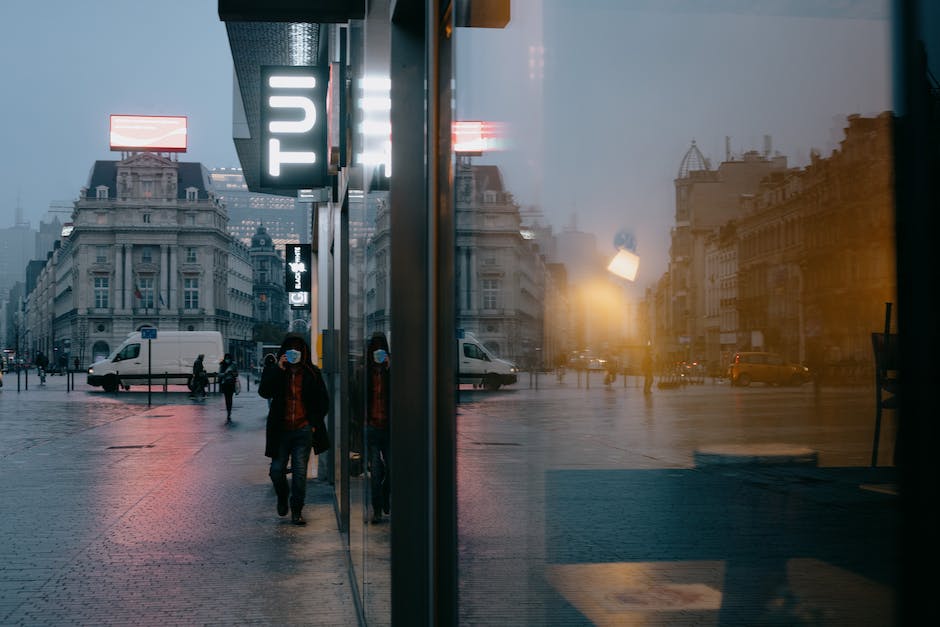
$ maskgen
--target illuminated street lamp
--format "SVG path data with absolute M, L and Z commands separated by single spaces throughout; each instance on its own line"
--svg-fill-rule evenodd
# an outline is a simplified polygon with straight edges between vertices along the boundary
M 626 231 L 622 230 L 615 235 L 614 244 L 618 251 L 607 267 L 608 271 L 620 277 L 634 282 L 638 271 L 640 258 L 636 253 L 636 242 L 634 236 Z

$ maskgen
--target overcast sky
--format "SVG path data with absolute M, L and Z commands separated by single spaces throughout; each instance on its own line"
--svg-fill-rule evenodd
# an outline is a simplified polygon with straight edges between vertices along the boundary
M 0 24 L 4 25 L 0 45 L 0 66 L 5 86 L 0 105 L 0 227 L 12 226 L 18 202 L 34 229 L 53 202 L 75 200 L 96 160 L 117 158 L 108 145 L 109 114 L 188 115 L 189 151 L 181 158 L 214 167 L 238 166 L 232 139 L 232 60 L 224 25 L 218 18 L 217 0 L 94 0 L 82 3 L 71 0 L 0 0 Z
M 653 282 L 664 270 L 674 209 L 673 179 L 692 138 L 715 166 L 724 158 L 724 136 L 730 136 L 733 152 L 763 148 L 763 135 L 772 135 L 774 148 L 801 166 L 815 147 L 828 154 L 840 137 L 846 114 L 873 115 L 890 108 L 890 33 L 886 0 L 627 0 L 516 2 L 512 4 L 513 18 L 507 30 L 458 31 L 458 118 L 505 121 L 514 149 L 479 160 L 502 165 L 508 187 L 522 205 L 538 205 L 557 230 L 577 216 L 578 228 L 597 234 L 600 246 L 613 252 L 612 236 L 621 227 L 634 231 L 642 259 L 641 278 Z M 232 62 L 224 25 L 218 18 L 216 0 L 45 0 L 19 1 L 0 1 L 0 60 L 6 85 L 0 105 L 0 226 L 12 226 L 17 205 L 34 227 L 52 203 L 75 199 L 95 160 L 116 158 L 108 148 L 108 120 L 111 113 L 189 116 L 189 152 L 182 158 L 212 167 L 239 166 L 231 140 Z M 542 81 L 529 79 L 530 46 L 542 46 Z
M 507 184 L 520 203 L 538 205 L 558 231 L 576 219 L 579 230 L 596 233 L 600 250 L 614 255 L 613 236 L 622 228 L 635 233 L 642 264 L 638 287 L 654 282 L 666 270 L 670 229 L 674 224 L 674 177 L 693 139 L 715 168 L 725 157 L 725 137 L 729 135 L 732 153 L 763 149 L 765 135 L 772 135 L 773 149 L 788 157 L 791 165 L 805 166 L 814 147 L 827 156 L 841 138 L 846 114 L 876 115 L 891 108 L 889 3 L 879 0 L 601 0 L 593 2 L 546 0 L 542 5 L 514 2 L 512 22 L 506 31 L 486 30 L 462 31 L 458 70 L 458 118 L 505 121 L 513 149 L 477 160 L 502 165 Z M 544 69 L 541 86 L 529 79 L 529 46 L 542 41 Z

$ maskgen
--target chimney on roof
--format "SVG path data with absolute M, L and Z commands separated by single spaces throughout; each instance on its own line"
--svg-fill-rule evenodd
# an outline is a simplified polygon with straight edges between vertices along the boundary
M 764 134 L 764 157 L 770 157 L 772 150 L 772 137 L 768 134 Z

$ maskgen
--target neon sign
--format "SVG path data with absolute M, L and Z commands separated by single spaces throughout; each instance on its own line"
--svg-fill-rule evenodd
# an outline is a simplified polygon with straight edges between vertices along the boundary
M 285 190 L 328 186 L 327 171 L 327 130 L 326 100 L 329 80 L 329 68 L 314 66 L 262 66 L 261 71 L 261 187 Z

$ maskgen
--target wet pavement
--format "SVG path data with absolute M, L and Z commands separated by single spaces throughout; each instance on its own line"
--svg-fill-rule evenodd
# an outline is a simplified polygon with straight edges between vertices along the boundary
M 459 621 L 461 625 L 891 625 L 896 589 L 897 489 L 892 467 L 870 468 L 872 414 L 870 389 L 828 389 L 818 398 L 809 387 L 732 389 L 718 382 L 644 396 L 634 381 L 585 389 L 571 377 L 563 384 L 542 378 L 540 390 L 521 383 L 495 393 L 463 389 L 458 412 L 458 531 Z M 264 402 L 251 387 L 235 398 L 234 424 L 227 427 L 221 396 L 194 403 L 181 387 L 166 394 L 155 387 L 148 407 L 146 387 L 109 396 L 78 381 L 77 390 L 66 394 L 64 377 L 49 377 L 47 386 L 18 393 L 9 374 L 0 401 L 0 625 L 178 624 L 357 625 L 344 538 L 337 530 L 330 485 L 310 480 L 305 528 L 295 527 L 276 515 L 263 449 Z M 365 571 L 356 574 L 374 624 L 387 623 L 387 568 L 387 542 L 367 551 Z M 888 420 L 881 449 L 889 452 L 893 433 Z
M 458 521 L 461 625 L 789 625 L 890 625 L 894 623 L 898 570 L 898 499 L 894 468 L 870 468 L 873 418 L 872 389 L 832 388 L 815 397 L 812 388 L 731 388 L 720 382 L 655 392 L 647 398 L 633 379 L 606 387 L 597 379 L 589 390 L 569 376 L 564 384 L 542 377 L 539 390 L 527 387 L 528 381 L 495 393 L 463 390 L 458 415 Z M 889 419 L 881 450 L 890 452 L 893 433 Z
M 17 393 L 15 375 L 7 373 L 0 401 L 0 625 L 356 625 L 357 615 L 349 584 L 347 555 L 337 527 L 330 486 L 313 478 L 309 483 L 304 528 L 277 516 L 263 451 L 265 403 L 252 388 L 235 397 L 232 425 L 226 425 L 223 399 L 217 394 L 203 402 L 189 400 L 183 387 L 151 391 L 152 406 L 148 406 L 146 387 L 111 395 L 89 387 L 78 377 L 75 391 L 66 392 L 66 377 L 50 376 L 44 388 L 31 376 L 29 390 Z

